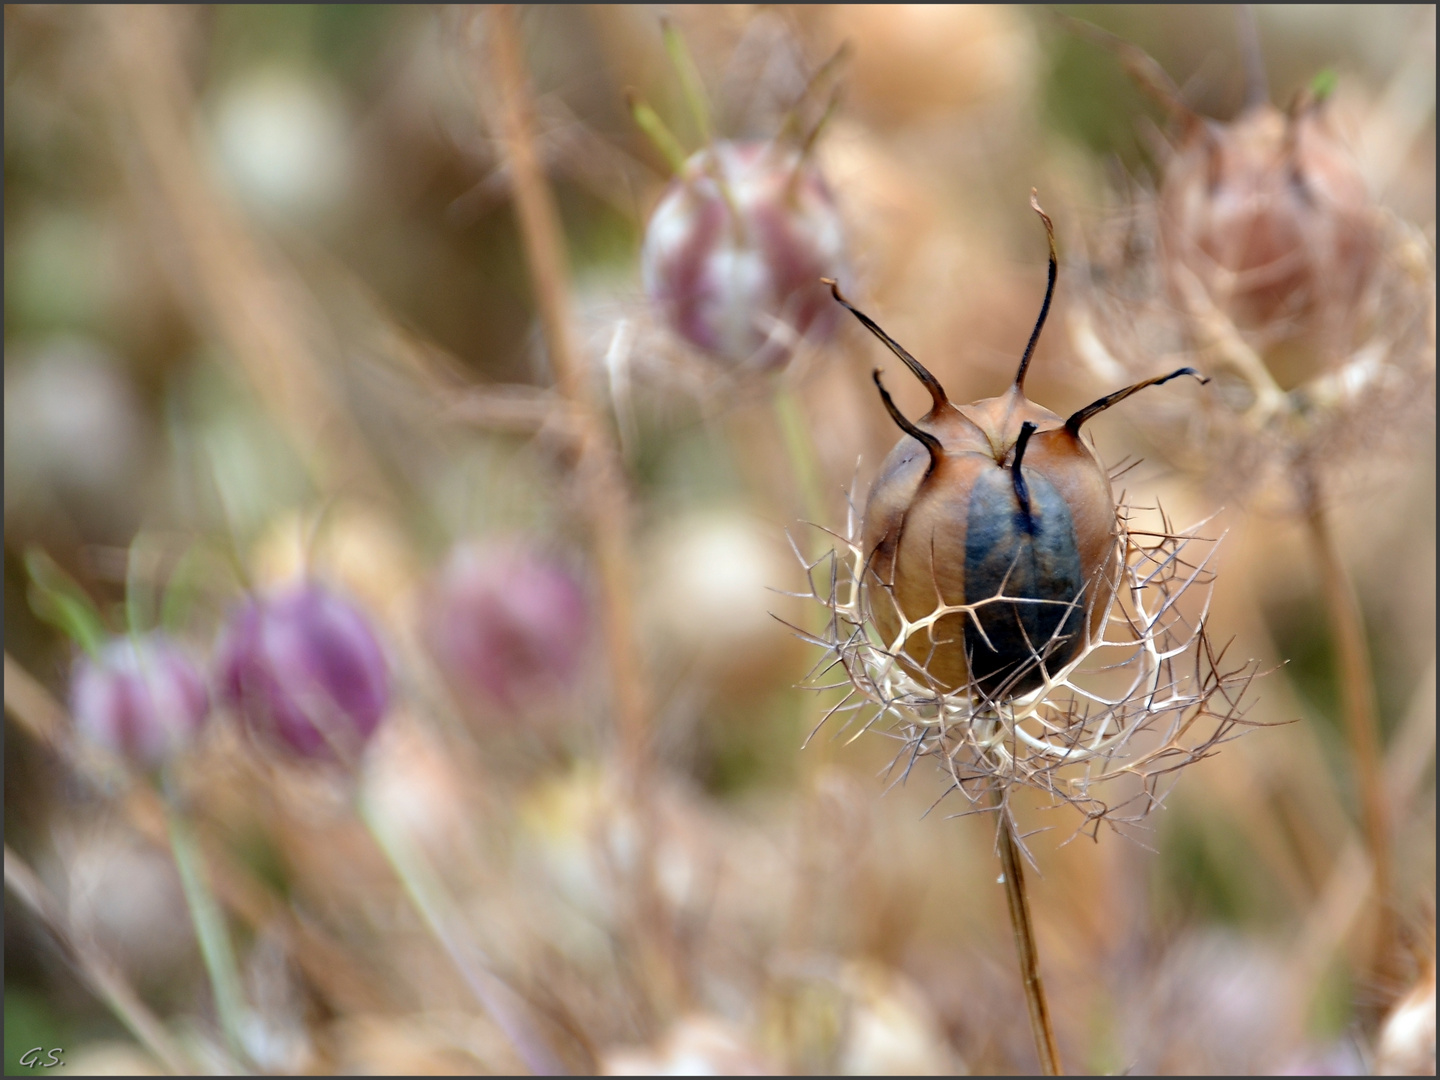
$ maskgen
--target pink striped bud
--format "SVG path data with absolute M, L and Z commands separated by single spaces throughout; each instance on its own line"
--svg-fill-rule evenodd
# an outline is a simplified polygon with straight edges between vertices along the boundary
M 646 292 L 668 327 L 707 355 L 731 363 L 770 369 L 786 363 L 803 337 L 822 341 L 834 331 L 838 310 L 819 278 L 841 276 L 844 232 L 833 197 L 819 172 L 797 149 L 778 142 L 721 142 L 690 157 L 663 197 L 648 224 L 642 252 L 642 270 Z
M 588 630 L 588 605 L 581 585 L 562 563 L 512 542 L 457 546 L 446 561 L 436 583 L 426 632 L 434 655 L 451 684 L 462 693 L 473 693 L 510 710 L 532 696 L 571 682 L 578 671 Z
M 219 649 L 218 680 L 225 701 L 237 710 L 250 729 L 262 738 L 307 759 L 354 760 L 377 728 L 390 703 L 389 671 L 385 656 L 367 617 L 351 603 L 313 581 L 305 581 L 273 594 L 249 600 L 233 617 Z
M 70 689 L 70 708 L 80 735 L 145 768 L 157 767 L 196 738 L 208 715 L 210 703 L 204 680 L 188 657 L 172 642 L 158 632 L 137 639 L 119 638 L 104 645 L 97 658 L 83 657 L 74 668 Z

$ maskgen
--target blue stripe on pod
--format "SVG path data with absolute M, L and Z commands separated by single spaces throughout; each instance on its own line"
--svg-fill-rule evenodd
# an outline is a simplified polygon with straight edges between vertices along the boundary
M 997 595 L 1046 603 L 988 603 L 975 611 L 985 636 L 976 632 L 974 620 L 965 620 L 965 643 L 973 682 L 987 695 L 996 696 L 1003 687 L 1005 697 L 1033 690 L 1043 683 L 1036 656 L 1043 657 L 1047 669 L 1052 673 L 1074 658 L 1082 643 L 1085 614 L 1084 579 L 1079 548 L 1069 507 L 1055 487 L 1039 472 L 1021 466 L 1029 490 L 1030 514 L 1023 513 L 1009 468 L 984 469 L 975 481 L 968 510 L 965 558 L 965 602 L 971 604 Z

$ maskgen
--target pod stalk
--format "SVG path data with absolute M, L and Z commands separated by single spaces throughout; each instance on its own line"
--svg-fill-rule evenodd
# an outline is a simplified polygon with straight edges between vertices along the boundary
M 1002 816 L 998 844 L 1008 907 L 1018 956 L 1021 978 L 1042 1075 L 1053 1076 L 1063 1075 L 1057 1043 L 1040 972 L 1038 953 L 1022 861 L 1011 823 Z

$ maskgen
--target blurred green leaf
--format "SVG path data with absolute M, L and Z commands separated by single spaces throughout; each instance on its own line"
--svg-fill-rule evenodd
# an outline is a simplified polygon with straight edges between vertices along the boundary
M 93 603 L 80 586 L 41 549 L 33 547 L 26 551 L 25 564 L 31 580 L 29 598 L 32 609 L 38 617 L 59 629 L 93 656 L 97 655 L 106 635 L 104 621 Z
M 1333 94 L 1338 84 L 1338 72 L 1332 68 L 1327 68 L 1317 73 L 1310 82 L 1310 91 L 1316 102 L 1324 101 Z

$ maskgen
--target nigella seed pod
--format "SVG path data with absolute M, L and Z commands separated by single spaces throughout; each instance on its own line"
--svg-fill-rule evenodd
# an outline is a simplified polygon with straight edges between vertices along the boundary
M 204 680 L 190 659 L 168 638 L 157 632 L 142 637 L 113 639 L 102 647 L 97 657 L 81 657 L 72 674 L 68 701 L 78 731 L 83 737 L 146 769 L 159 766 L 196 738 L 209 713 L 210 701 Z
M 476 545 L 459 545 L 449 555 L 433 589 L 426 627 L 426 638 L 446 677 L 461 694 L 472 693 L 506 709 L 514 709 L 528 698 L 571 683 L 578 671 L 588 633 L 589 607 L 581 583 L 563 564 L 511 541 Z
M 1327 326 L 1327 300 L 1352 306 L 1373 270 L 1379 251 L 1376 217 L 1358 166 L 1332 130 L 1321 102 L 1308 101 L 1285 113 L 1266 102 L 1257 102 L 1227 125 L 1188 115 L 1180 142 L 1166 167 L 1159 194 L 1160 232 L 1168 274 L 1179 296 L 1187 298 L 1187 278 L 1199 283 L 1209 300 L 1242 331 L 1264 331 L 1273 340 L 1303 337 Z
M 376 730 L 390 703 L 390 677 L 386 658 L 367 617 L 356 606 L 314 581 L 302 581 L 274 594 L 249 599 L 234 615 L 218 649 L 218 681 L 222 695 L 256 736 L 305 758 L 352 762 Z
M 667 326 L 706 355 L 730 363 L 769 369 L 784 364 L 802 339 L 822 340 L 831 334 L 838 318 L 818 278 L 838 275 L 843 258 L 843 231 L 835 201 L 821 174 L 800 149 L 775 142 L 718 142 L 686 160 L 648 222 L 642 253 L 642 271 L 646 293 Z
M 932 395 L 933 408 L 917 422 L 904 418 L 875 374 L 882 401 L 904 435 L 882 465 L 864 511 L 865 609 L 889 648 L 937 688 L 948 692 L 966 689 L 989 700 L 1002 700 L 1037 689 L 1079 655 L 1089 636 L 1097 633 L 1114 595 L 1119 564 L 1116 505 L 1105 468 L 1079 436 L 1085 421 L 1141 389 L 1194 371 L 1188 368 L 1138 383 L 1100 399 L 1066 419 L 1025 398 L 1024 376 L 1050 307 L 1057 275 L 1053 226 L 1032 195 L 1032 206 L 1044 221 L 1050 244 L 1049 279 L 1044 303 L 1012 386 L 1001 396 L 958 407 L 951 403 L 936 378 L 871 320 L 848 303 L 831 281 L 833 295 L 906 364 Z

